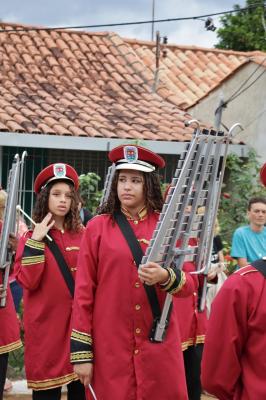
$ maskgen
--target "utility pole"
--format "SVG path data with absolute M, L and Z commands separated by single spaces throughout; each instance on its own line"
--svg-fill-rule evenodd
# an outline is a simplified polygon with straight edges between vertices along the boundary
M 155 11 L 155 0 L 152 0 L 152 24 L 151 37 L 151 41 L 155 40 L 154 39 L 154 27 Z
M 161 41 L 160 32 L 158 31 L 156 31 L 156 40 L 155 59 L 155 66 L 154 79 L 154 83 L 152 89 L 154 93 L 156 92 L 158 84 L 159 78 L 159 69 L 160 63 L 161 49 L 162 51 L 162 56 L 164 59 L 167 55 L 167 50 L 165 46 L 167 45 L 167 42 L 168 40 L 166 36 L 163 37 L 163 42 L 161 47 Z
M 214 118 L 215 116 L 214 124 L 214 128 L 215 126 L 216 131 L 219 131 L 221 124 L 222 114 L 224 106 L 223 96 L 222 98 L 221 96 L 219 103 L 219 104 L 216 110 L 215 109 L 215 113 Z
M 155 59 L 156 63 L 155 64 L 154 81 L 153 87 L 153 91 L 154 93 L 156 92 L 159 78 L 159 70 L 160 52 L 161 52 L 160 45 L 160 33 L 158 30 L 156 33 L 156 42 Z

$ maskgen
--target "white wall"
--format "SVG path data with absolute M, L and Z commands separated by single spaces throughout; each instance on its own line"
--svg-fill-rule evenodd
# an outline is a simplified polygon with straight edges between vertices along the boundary
M 227 108 L 223 109 L 222 117 L 222 121 L 229 129 L 235 122 L 240 122 L 244 129 L 238 133 L 235 131 L 237 140 L 245 143 L 256 150 L 260 158 L 261 163 L 266 162 L 266 68 L 252 62 L 250 62 L 236 72 L 224 82 L 221 86 L 204 98 L 196 105 L 187 111 L 195 118 L 210 122 L 214 124 L 214 113 L 222 97 L 224 101 L 229 99 L 251 75 L 254 71 L 255 72 L 245 85 L 240 91 L 241 91 L 248 85 L 252 84 L 250 88 L 245 91 L 229 103 Z M 251 83 L 258 78 L 254 84 Z

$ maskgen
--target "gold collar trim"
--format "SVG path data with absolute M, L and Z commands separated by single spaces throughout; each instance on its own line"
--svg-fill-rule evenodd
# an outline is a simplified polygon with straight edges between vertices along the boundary
M 139 210 L 138 213 L 138 219 L 136 219 L 131 216 L 129 211 L 125 208 L 121 207 L 121 210 L 128 220 L 134 221 L 141 221 L 147 217 L 148 212 L 146 206 L 145 206 Z

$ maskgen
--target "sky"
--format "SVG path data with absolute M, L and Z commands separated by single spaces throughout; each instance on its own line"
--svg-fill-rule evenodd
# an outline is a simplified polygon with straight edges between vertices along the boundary
M 154 12 L 154 19 L 162 19 L 192 17 L 233 10 L 235 3 L 244 8 L 246 0 L 2 0 L 0 10 L 0 21 L 52 27 L 91 25 L 143 21 L 152 21 Z M 205 19 L 202 20 L 178 21 L 139 25 L 116 27 L 107 27 L 88 29 L 92 31 L 113 31 L 124 37 L 146 40 L 151 40 L 153 32 L 159 31 L 161 37 L 168 36 L 168 43 L 179 45 L 194 45 L 204 47 L 213 47 L 217 42 L 216 32 L 205 30 Z M 220 27 L 219 15 L 212 18 L 215 26 Z

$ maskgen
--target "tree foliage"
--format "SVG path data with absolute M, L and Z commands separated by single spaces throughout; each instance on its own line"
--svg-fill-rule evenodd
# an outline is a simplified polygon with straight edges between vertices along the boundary
M 86 174 L 82 174 L 79 176 L 80 190 L 79 188 L 80 194 L 85 204 L 84 205 L 87 209 L 93 212 L 94 212 L 97 207 L 99 204 L 102 194 L 102 192 L 98 190 L 98 186 L 99 182 L 101 179 L 97 174 L 93 172 L 90 172 Z
M 255 150 L 250 150 L 247 158 L 241 158 L 234 154 L 230 154 L 227 159 L 226 168 L 226 172 L 224 182 L 226 182 L 223 186 L 219 209 L 219 221 L 221 229 L 221 236 L 227 243 L 231 244 L 232 235 L 235 229 L 244 224 L 247 223 L 246 216 L 248 202 L 251 197 L 260 196 L 266 196 L 266 190 L 259 181 L 259 164 Z
M 235 13 L 231 14 L 227 14 L 221 17 L 222 27 L 217 30 L 217 34 L 219 41 L 215 47 L 223 49 L 228 49 L 240 51 L 250 51 L 257 50 L 266 51 L 266 0 L 246 0 L 246 7 L 255 6 L 247 10 L 241 11 L 241 7 L 238 5 L 234 6 Z

